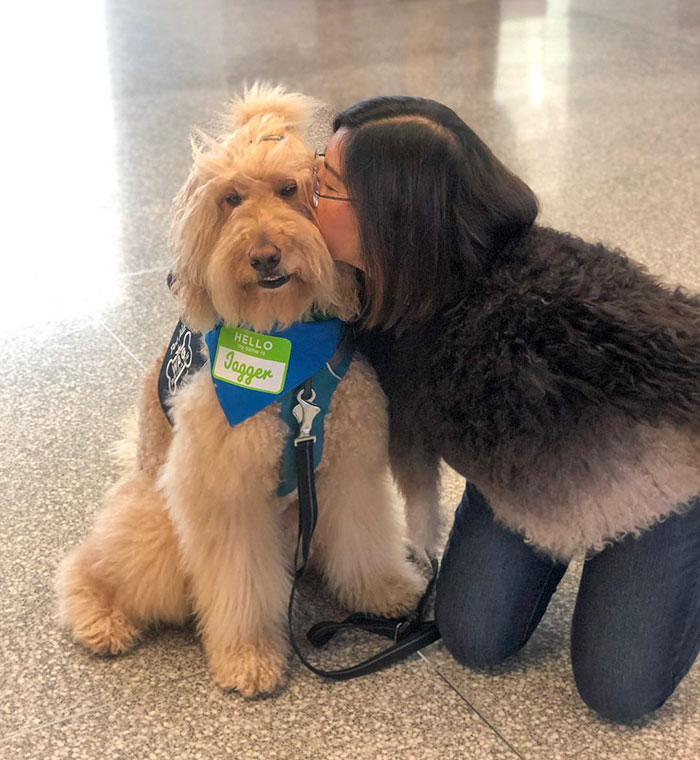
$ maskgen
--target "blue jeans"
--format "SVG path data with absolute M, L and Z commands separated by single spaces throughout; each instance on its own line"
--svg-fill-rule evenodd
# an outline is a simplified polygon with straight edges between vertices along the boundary
M 696 498 L 690 510 L 659 523 L 636 539 L 630 536 L 585 561 L 578 593 L 571 632 L 571 656 L 575 683 L 584 702 L 601 716 L 617 722 L 629 722 L 663 705 L 696 659 L 700 645 L 700 498 Z M 472 484 L 468 483 L 454 523 L 437 581 L 436 618 L 445 646 L 460 663 L 473 667 L 486 667 L 500 662 L 523 648 L 538 624 L 567 566 L 538 554 L 517 535 L 496 522 L 486 499 Z

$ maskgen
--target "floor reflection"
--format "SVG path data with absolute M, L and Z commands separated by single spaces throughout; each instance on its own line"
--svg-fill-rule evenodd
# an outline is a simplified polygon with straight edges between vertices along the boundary
M 107 54 L 103 4 L 95 0 L 81 0 L 68 9 L 61 4 L 42 7 L 42 24 L 36 24 L 37 9 L 31 5 L 17 5 L 12 11 L 14 25 L 32 30 L 33 46 L 29 52 L 22 37 L 15 37 L 15 46 L 5 51 L 16 62 L 22 126 L 11 147 L 5 146 L 6 171 L 15 179 L 4 207 L 9 219 L 3 293 L 0 299 L 0 326 L 10 332 L 30 324 L 80 319 L 98 315 L 115 297 L 119 236 L 115 156 L 116 143 L 113 104 Z

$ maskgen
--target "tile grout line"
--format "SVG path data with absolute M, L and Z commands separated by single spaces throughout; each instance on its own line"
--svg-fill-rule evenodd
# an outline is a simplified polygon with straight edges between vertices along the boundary
M 77 720 L 102 709 L 103 705 L 99 705 L 88 709 L 46 722 L 30 728 L 21 729 L 3 737 L 0 742 L 0 746 L 20 737 L 28 735 L 53 726 Z
M 20 737 L 27 736 L 57 725 L 74 722 L 79 720 L 102 709 L 107 706 L 104 702 L 100 702 L 97 706 L 70 714 L 63 717 L 48 721 L 32 727 L 21 729 L 3 737 L 0 740 L 0 746 Z M 189 674 L 172 679 L 166 679 L 163 685 L 174 683 L 191 679 L 209 672 L 205 667 Z
M 132 352 L 107 326 L 104 322 L 100 321 L 99 323 L 118 344 L 125 350 L 138 365 L 142 371 L 147 370 L 145 366 Z
M 441 673 L 437 667 L 432 664 L 428 658 L 426 658 L 420 650 L 417 654 L 424 660 L 427 665 L 448 687 L 454 691 L 457 695 L 467 706 L 473 712 L 485 723 L 492 732 L 496 734 L 509 749 L 521 760 L 527 760 L 499 731 L 477 708 L 473 706 L 462 693 Z

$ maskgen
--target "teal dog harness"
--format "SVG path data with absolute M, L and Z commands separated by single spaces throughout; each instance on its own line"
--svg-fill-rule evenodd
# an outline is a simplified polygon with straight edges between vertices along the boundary
M 323 441 L 324 419 L 330 408 L 332 395 L 340 381 L 344 376 L 352 360 L 353 350 L 349 345 L 340 345 L 334 355 L 311 377 L 311 388 L 315 395 L 312 399 L 314 405 L 321 410 L 313 419 L 311 433 L 316 439 L 314 449 L 314 469 L 319 467 L 323 450 Z M 280 416 L 289 428 L 284 447 L 280 480 L 277 491 L 278 496 L 285 496 L 298 488 L 293 439 L 293 434 L 300 422 L 292 412 L 298 401 L 297 393 L 294 389 L 280 398 Z

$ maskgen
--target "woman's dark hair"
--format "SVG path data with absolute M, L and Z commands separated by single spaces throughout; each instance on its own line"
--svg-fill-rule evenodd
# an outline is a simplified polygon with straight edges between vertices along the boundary
M 347 128 L 351 130 L 340 145 L 344 178 L 357 217 L 365 271 L 364 286 L 364 325 L 385 328 L 421 322 L 465 292 L 471 282 L 495 259 L 510 240 L 530 228 L 539 212 L 536 197 L 526 184 L 504 167 L 473 131 L 452 110 L 432 100 L 413 97 L 384 96 L 357 103 L 336 116 L 332 129 Z

